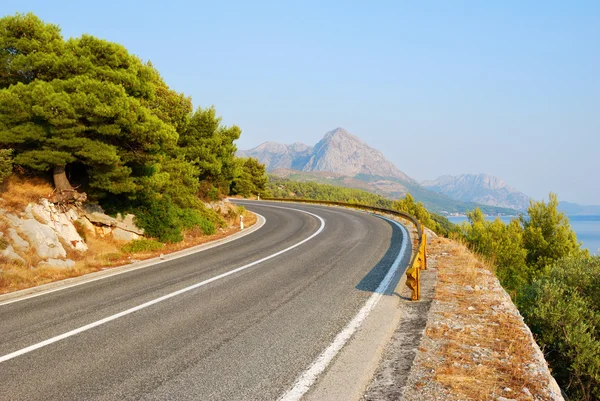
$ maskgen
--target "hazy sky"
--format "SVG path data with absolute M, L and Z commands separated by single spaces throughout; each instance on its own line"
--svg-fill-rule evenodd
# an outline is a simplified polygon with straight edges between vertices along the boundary
M 60 25 L 66 38 L 87 33 L 120 43 L 145 60 L 151 60 L 171 87 L 192 96 L 195 107 L 214 105 L 226 124 L 237 124 L 244 130 L 237 147 L 246 149 L 268 140 L 314 144 L 328 131 L 340 125 L 382 152 L 400 168 L 418 180 L 431 179 L 440 175 L 483 172 L 501 177 L 514 187 L 539 200 L 554 190 L 561 200 L 600 205 L 600 157 L 600 1 L 494 1 L 354 2 L 300 1 L 296 2 L 156 1 L 53 1 L 1 0 L 1 15 L 32 11 L 45 21 Z

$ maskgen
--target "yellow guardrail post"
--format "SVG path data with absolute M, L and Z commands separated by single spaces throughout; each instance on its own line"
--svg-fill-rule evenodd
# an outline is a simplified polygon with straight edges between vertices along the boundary
M 420 270 L 427 270 L 426 245 L 426 234 L 423 234 L 421 241 L 412 265 L 406 272 L 407 277 L 406 284 L 412 291 L 412 300 L 415 301 L 420 300 L 421 293 L 420 276 Z
M 407 277 L 406 284 L 412 291 L 412 300 L 416 301 L 420 299 L 420 263 L 418 257 L 413 263 L 413 264 L 406 272 Z
M 427 270 L 427 262 L 426 247 L 427 237 L 426 233 L 422 233 L 421 250 L 421 255 L 422 259 L 421 270 Z

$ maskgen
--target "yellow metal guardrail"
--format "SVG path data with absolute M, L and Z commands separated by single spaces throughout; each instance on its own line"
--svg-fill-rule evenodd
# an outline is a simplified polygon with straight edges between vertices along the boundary
M 406 284 L 412 291 L 412 301 L 420 300 L 420 271 L 427 269 L 426 242 L 426 235 L 423 231 L 423 226 L 417 218 L 407 213 L 384 208 L 380 208 L 359 204 L 354 204 L 342 202 L 303 199 L 285 198 L 261 198 L 265 201 L 278 201 L 314 204 L 329 205 L 354 208 L 378 213 L 395 215 L 410 221 L 417 228 L 417 238 L 414 245 L 415 252 L 413 254 L 410 265 L 406 272 L 407 277 Z

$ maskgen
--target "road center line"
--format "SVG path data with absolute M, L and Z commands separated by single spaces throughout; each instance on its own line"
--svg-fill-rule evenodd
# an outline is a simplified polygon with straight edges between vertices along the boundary
M 409 235 L 405 227 L 396 221 L 380 216 L 383 219 L 390 221 L 397 225 L 403 231 L 403 242 L 398 256 L 391 266 L 389 271 L 375 291 L 356 315 L 341 332 L 337 335 L 333 341 L 317 358 L 313 363 L 296 381 L 293 387 L 287 392 L 279 398 L 279 401 L 299 401 L 315 382 L 364 321 L 381 298 L 383 293 L 390 284 L 400 265 L 407 249 Z
M 266 205 L 261 206 L 292 210 L 307 214 L 317 218 L 321 223 L 319 229 L 309 237 L 287 248 L 261 259 L 251 263 L 234 269 L 227 272 L 160 297 L 129 309 L 70 331 L 0 357 L 0 363 L 4 362 L 62 340 L 115 320 L 164 301 L 190 291 L 201 287 L 254 266 L 283 254 L 309 241 L 321 233 L 325 227 L 325 222 L 323 218 L 315 214 L 303 210 L 278 206 Z

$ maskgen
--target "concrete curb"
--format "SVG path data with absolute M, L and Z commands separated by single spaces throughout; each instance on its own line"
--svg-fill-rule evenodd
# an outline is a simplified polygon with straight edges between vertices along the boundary
M 79 276 L 37 286 L 1 295 L 0 296 L 0 306 L 16 302 L 35 297 L 95 281 L 132 271 L 152 266 L 213 248 L 236 240 L 246 236 L 258 230 L 265 224 L 266 220 L 262 215 L 255 213 L 257 217 L 257 222 L 251 227 L 222 239 L 199 245 L 178 251 L 165 255 L 162 259 L 158 257 L 135 262 L 128 265 L 124 265 Z

